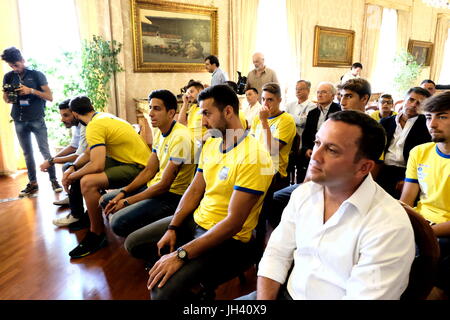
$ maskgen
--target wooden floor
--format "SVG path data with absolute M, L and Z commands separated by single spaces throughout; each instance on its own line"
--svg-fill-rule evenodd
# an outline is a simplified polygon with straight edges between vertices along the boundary
M 145 300 L 150 298 L 146 287 L 147 275 L 143 262 L 131 257 L 123 247 L 123 239 L 116 236 L 107 227 L 108 246 L 94 254 L 81 259 L 71 260 L 68 254 L 85 234 L 87 229 L 70 233 L 67 228 L 57 228 L 52 223 L 52 219 L 69 214 L 67 209 L 62 209 L 52 204 L 53 201 L 65 196 L 65 192 L 56 195 L 52 190 L 46 173 L 38 173 L 39 192 L 36 197 L 26 198 L 1 202 L 6 199 L 15 198 L 28 181 L 26 172 L 22 171 L 14 176 L 0 176 L 0 299 L 28 300 Z M 216 292 L 217 299 L 234 299 L 255 289 L 255 272 L 252 268 L 246 274 L 247 281 L 243 286 L 237 278 L 219 287 Z

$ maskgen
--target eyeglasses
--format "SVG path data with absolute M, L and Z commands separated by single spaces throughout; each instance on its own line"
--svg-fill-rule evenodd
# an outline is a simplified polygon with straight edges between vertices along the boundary
M 384 100 L 380 101 L 380 103 L 381 105 L 386 104 L 391 105 L 394 103 L 391 101 L 387 100 Z
M 317 95 L 324 94 L 331 94 L 331 92 L 329 91 L 317 91 Z

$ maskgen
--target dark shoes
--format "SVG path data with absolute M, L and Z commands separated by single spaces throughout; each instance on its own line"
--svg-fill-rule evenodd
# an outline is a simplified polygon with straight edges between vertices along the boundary
M 72 250 L 69 254 L 70 257 L 74 259 L 84 257 L 93 253 L 107 245 L 107 241 L 105 233 L 98 235 L 90 231 L 89 230 L 84 238 L 77 247 Z
M 53 188 L 54 192 L 59 193 L 63 191 L 63 189 L 61 185 L 59 184 L 57 180 L 53 180 L 51 182 L 52 186 L 52 190 Z
M 26 188 L 20 191 L 19 196 L 19 197 L 23 197 L 28 196 L 37 192 L 39 188 L 37 183 L 28 183 L 26 186 Z

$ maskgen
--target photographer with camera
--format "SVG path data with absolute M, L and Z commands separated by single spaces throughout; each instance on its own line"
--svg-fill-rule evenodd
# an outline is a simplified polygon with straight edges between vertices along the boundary
M 3 81 L 3 98 L 5 102 L 12 104 L 11 117 L 13 118 L 18 139 L 23 151 L 28 172 L 29 183 L 19 194 L 20 197 L 30 195 L 38 191 L 38 187 L 36 175 L 36 167 L 33 155 L 33 151 L 31 139 L 31 133 L 34 133 L 41 153 L 45 160 L 51 159 L 48 142 L 47 129 L 44 118 L 45 101 L 52 101 L 53 97 L 45 76 L 42 72 L 29 69 L 25 66 L 25 62 L 21 54 L 20 50 L 14 47 L 9 47 L 3 51 L 1 57 L 13 70 L 5 74 Z M 61 193 L 62 189 L 57 180 L 54 166 L 51 166 L 48 170 L 53 190 Z

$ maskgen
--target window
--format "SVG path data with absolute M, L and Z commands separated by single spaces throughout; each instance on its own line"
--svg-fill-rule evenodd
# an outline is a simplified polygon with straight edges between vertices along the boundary
M 442 67 L 440 75 L 440 78 L 438 82 L 439 84 L 450 85 L 450 73 L 447 71 L 450 70 L 450 29 L 449 27 L 446 43 L 444 49 L 444 54 Z
M 285 89 L 291 87 L 298 80 L 298 76 L 292 68 L 293 63 L 290 49 L 287 19 L 286 6 L 284 2 L 271 0 L 260 0 L 258 11 L 258 17 L 256 45 L 256 52 L 262 52 L 265 57 L 265 64 L 276 72 L 283 95 Z
M 393 60 L 396 54 L 397 22 L 397 12 L 395 9 L 383 8 L 382 20 L 377 56 L 376 65 L 371 83 L 372 87 L 372 92 L 388 92 L 392 93 L 394 73 Z

